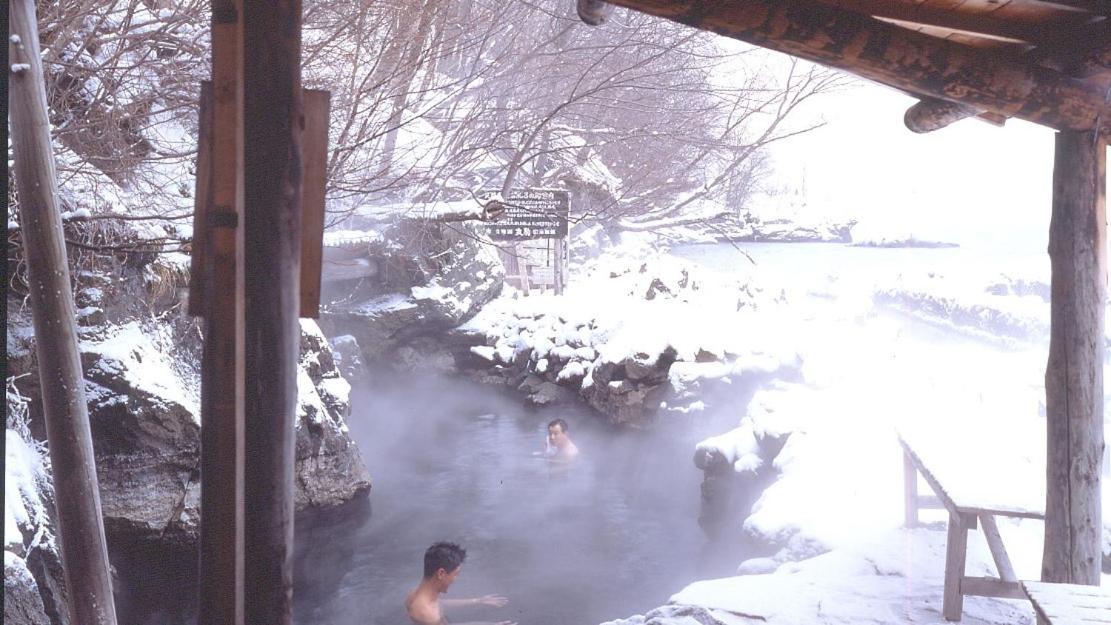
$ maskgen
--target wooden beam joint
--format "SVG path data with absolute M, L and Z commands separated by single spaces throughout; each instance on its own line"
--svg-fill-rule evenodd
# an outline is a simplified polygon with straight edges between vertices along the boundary
M 978 115 L 982 112 L 974 107 L 934 98 L 926 98 L 909 107 L 904 116 L 904 124 L 911 131 L 917 133 L 928 133 L 948 126 L 957 121 Z

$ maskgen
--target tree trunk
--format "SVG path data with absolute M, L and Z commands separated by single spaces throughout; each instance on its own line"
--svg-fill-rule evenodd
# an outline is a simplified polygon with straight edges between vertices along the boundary
M 1106 145 L 1095 132 L 1066 131 L 1057 134 L 1053 183 L 1053 201 L 1049 247 L 1052 269 L 1050 350 L 1046 374 L 1047 420 L 1047 496 L 1042 581 L 1099 585 L 1101 564 L 1101 466 L 1104 442 L 1103 427 L 1103 378 L 1104 306 L 1106 278 L 1106 225 L 1105 202 Z
M 114 625 L 116 621 L 95 462 L 75 322 L 75 314 L 62 225 L 57 204 L 57 187 L 35 10 L 33 0 L 14 0 L 9 4 L 10 124 L 19 196 L 19 209 L 32 312 L 39 376 L 52 470 L 70 624 Z

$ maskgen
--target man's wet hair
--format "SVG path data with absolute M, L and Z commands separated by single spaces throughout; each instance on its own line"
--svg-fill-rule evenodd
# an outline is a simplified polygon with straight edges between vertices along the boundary
M 433 578 L 437 571 L 441 568 L 450 573 L 456 570 L 464 561 L 466 557 L 466 550 L 457 544 L 449 542 L 437 542 L 430 546 L 424 554 L 424 578 Z
M 568 425 L 562 418 L 558 418 L 551 421 L 548 425 L 549 428 L 556 426 L 560 426 L 560 431 L 564 433 L 568 432 Z

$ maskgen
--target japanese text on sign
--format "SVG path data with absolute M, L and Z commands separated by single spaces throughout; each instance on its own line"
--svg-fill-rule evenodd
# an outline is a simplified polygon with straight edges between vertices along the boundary
M 562 190 L 524 189 L 512 190 L 505 195 L 505 214 L 496 220 L 486 225 L 487 232 L 493 240 L 521 240 L 565 237 L 568 232 L 569 201 L 567 192 Z

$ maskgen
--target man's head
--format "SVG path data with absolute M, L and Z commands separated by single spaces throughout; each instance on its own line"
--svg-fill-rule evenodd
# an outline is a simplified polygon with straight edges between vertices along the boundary
M 458 545 L 450 542 L 436 542 L 426 550 L 424 557 L 424 578 L 435 582 L 440 592 L 446 592 L 457 576 L 466 557 L 466 551 Z
M 568 427 L 567 423 L 562 419 L 555 419 L 548 424 L 548 440 L 550 445 L 557 447 L 562 447 L 567 443 L 568 439 L 567 435 Z

